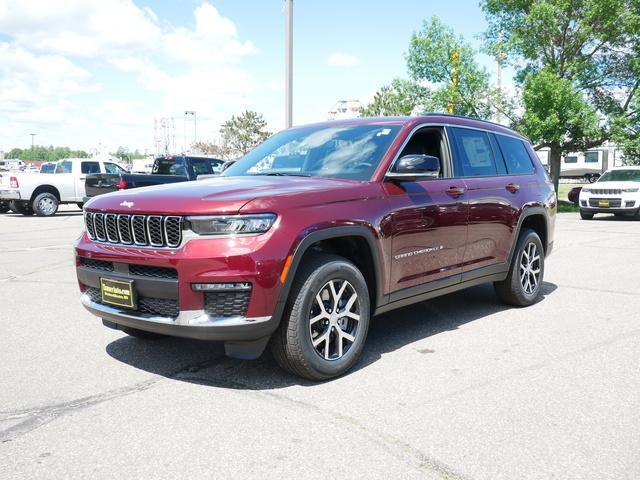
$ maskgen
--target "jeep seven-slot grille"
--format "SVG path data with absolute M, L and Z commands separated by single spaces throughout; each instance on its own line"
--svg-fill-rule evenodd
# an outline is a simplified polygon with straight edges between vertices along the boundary
M 619 189 L 607 189 L 589 188 L 589 192 L 593 194 L 600 195 L 621 195 L 623 190 Z
M 116 244 L 175 248 L 179 246 L 182 240 L 182 218 L 178 216 L 138 215 L 90 212 L 85 212 L 85 223 L 88 234 L 91 240 Z

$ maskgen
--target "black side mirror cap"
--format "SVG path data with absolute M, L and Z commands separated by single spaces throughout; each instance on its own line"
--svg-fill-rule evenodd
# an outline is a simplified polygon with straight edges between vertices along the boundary
M 434 156 L 421 154 L 411 154 L 400 157 L 393 167 L 391 171 L 387 173 L 386 177 L 395 181 L 414 181 L 438 178 L 441 170 L 440 159 Z

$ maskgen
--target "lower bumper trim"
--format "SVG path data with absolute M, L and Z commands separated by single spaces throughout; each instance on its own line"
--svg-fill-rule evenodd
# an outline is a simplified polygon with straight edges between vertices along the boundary
M 277 328 L 277 320 L 270 316 L 258 317 L 213 317 L 207 314 L 202 310 L 182 311 L 177 318 L 145 315 L 95 302 L 86 294 L 82 294 L 81 302 L 88 311 L 104 320 L 107 320 L 116 324 L 166 335 L 207 340 L 233 340 L 240 341 L 257 339 L 270 335 Z

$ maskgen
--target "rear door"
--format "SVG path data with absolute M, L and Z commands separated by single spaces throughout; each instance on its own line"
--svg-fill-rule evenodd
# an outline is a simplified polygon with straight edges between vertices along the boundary
M 494 135 L 483 130 L 460 127 L 450 127 L 453 146 L 454 177 L 464 180 L 469 211 L 468 224 L 468 236 L 463 261 L 463 274 L 477 270 L 482 275 L 481 267 L 488 267 L 505 262 L 510 252 L 512 236 L 518 216 L 518 209 L 514 206 L 513 197 L 518 194 L 517 189 L 514 194 L 509 190 L 511 181 L 506 175 L 507 171 Z
M 403 149 L 401 156 L 409 154 L 426 154 L 436 156 L 441 160 L 441 174 L 439 178 L 416 181 L 387 181 L 383 184 L 389 199 L 392 213 L 381 222 L 382 230 L 391 237 L 391 275 L 389 288 L 392 301 L 422 293 L 432 289 L 459 283 L 461 278 L 463 254 L 467 235 L 467 210 L 464 181 L 451 176 L 450 154 L 444 127 L 427 127 L 416 132 Z
M 80 170 L 79 174 L 76 174 L 75 189 L 75 201 L 82 202 L 86 194 L 86 188 L 85 186 L 86 176 L 90 174 L 97 174 L 101 173 L 100 162 L 91 160 L 82 160 L 80 163 Z

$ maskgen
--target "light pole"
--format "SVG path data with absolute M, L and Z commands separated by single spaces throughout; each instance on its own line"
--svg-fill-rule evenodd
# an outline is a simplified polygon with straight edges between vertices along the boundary
M 292 106 L 293 84 L 293 74 L 292 70 L 293 56 L 293 0 L 285 0 L 285 18 L 286 28 L 285 51 L 285 124 L 286 128 L 290 128 L 292 125 Z
M 38 134 L 34 133 L 30 133 L 29 135 L 31 136 L 31 150 L 33 153 L 34 147 L 34 137 Z
M 183 132 L 184 138 L 184 142 L 185 146 L 184 149 L 186 152 L 186 121 L 187 115 L 191 115 L 193 116 L 194 126 L 194 134 L 193 143 L 195 143 L 196 139 L 196 112 L 191 110 L 186 110 L 184 113 L 184 119 L 183 126 L 184 134 Z

